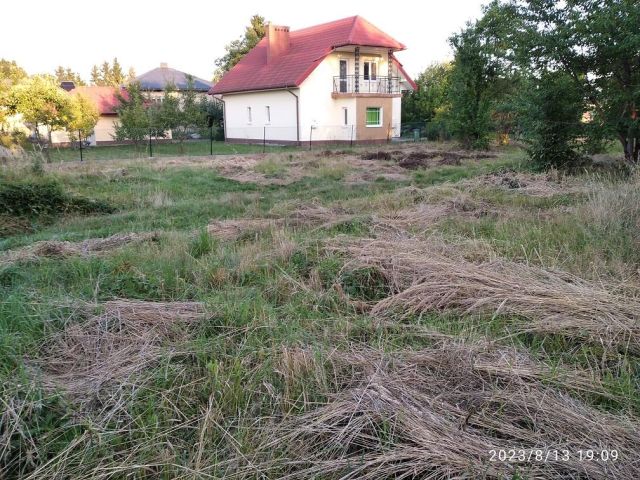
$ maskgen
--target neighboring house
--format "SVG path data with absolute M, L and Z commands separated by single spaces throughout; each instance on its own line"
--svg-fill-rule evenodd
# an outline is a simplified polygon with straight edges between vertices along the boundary
M 290 32 L 288 27 L 268 25 L 265 37 L 208 92 L 224 102 L 225 137 L 228 141 L 237 142 L 267 141 L 289 143 L 312 142 L 382 142 L 400 134 L 402 92 L 417 88 L 393 54 L 406 47 L 358 15 L 316 26 Z
M 93 135 L 85 139 L 92 145 L 102 145 L 115 143 L 114 139 L 116 126 L 119 122 L 116 109 L 119 104 L 117 96 L 118 88 L 107 86 L 76 86 L 71 82 L 62 82 L 61 87 L 71 95 L 82 95 L 92 101 L 95 105 L 99 113 L 99 118 L 94 131 Z M 53 131 L 51 134 L 51 143 L 59 145 L 69 143 L 69 137 L 66 131 Z M 121 87 L 120 92 L 126 96 L 126 90 Z M 46 135 L 46 129 L 40 132 L 41 135 Z
M 204 95 L 212 88 L 212 83 L 205 80 L 175 69 L 171 68 L 165 63 L 161 63 L 159 68 L 153 69 L 137 77 L 135 81 L 139 82 L 142 91 L 146 92 L 147 96 L 153 101 L 161 101 L 164 95 L 164 91 L 168 85 L 173 85 L 177 91 L 189 89 L 189 77 L 193 83 L 192 88 L 197 92 Z

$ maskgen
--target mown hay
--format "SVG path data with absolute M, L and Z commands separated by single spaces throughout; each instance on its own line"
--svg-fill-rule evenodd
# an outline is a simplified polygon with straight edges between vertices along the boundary
M 543 174 L 537 174 L 513 171 L 502 171 L 488 174 L 478 177 L 460 182 L 460 187 L 489 187 L 521 193 L 532 196 L 545 197 L 561 194 L 571 194 L 580 193 L 585 191 L 585 186 L 577 180 L 567 177 L 563 177 L 553 173 Z
M 282 222 L 272 219 L 264 219 L 256 218 L 254 219 L 243 219 L 214 221 L 207 226 L 207 231 L 213 236 L 222 240 L 231 241 L 242 237 L 259 234 L 269 230 L 277 226 Z
M 496 350 L 445 341 L 431 348 L 390 354 L 370 349 L 330 353 L 326 374 L 339 389 L 326 404 L 298 417 L 294 417 L 272 428 L 249 466 L 237 469 L 240 477 L 256 468 L 290 478 L 378 479 L 383 478 L 513 478 L 518 472 L 528 478 L 610 478 L 635 479 L 637 472 L 637 451 L 640 446 L 640 426 L 636 419 L 604 413 L 569 395 L 566 390 L 589 388 L 584 372 L 573 372 L 547 366 L 510 349 Z M 579 458 L 579 450 L 616 451 L 617 461 L 586 461 Z M 296 367 L 282 374 L 286 380 L 318 369 L 307 364 L 313 357 L 296 355 L 306 361 L 287 363 Z M 492 461 L 492 450 L 525 454 L 521 461 Z M 557 381 L 568 385 L 568 389 L 550 388 Z M 541 451 L 542 459 L 536 461 L 536 451 Z M 246 457 L 237 461 L 246 464 Z
M 610 347 L 628 348 L 640 352 L 640 301 L 636 298 L 619 295 L 597 284 L 588 282 L 568 273 L 544 270 L 536 267 L 500 260 L 475 264 L 460 257 L 438 252 L 429 242 L 406 238 L 402 239 L 366 239 L 339 243 L 329 248 L 343 253 L 352 258 L 345 268 L 376 267 L 387 278 L 394 294 L 376 303 L 371 310 L 373 315 L 385 315 L 399 311 L 404 316 L 448 310 L 462 314 L 501 315 L 512 317 L 516 330 L 566 335 L 585 339 Z
M 55 241 L 41 241 L 25 247 L 8 251 L 0 254 L 0 266 L 8 266 L 18 263 L 24 262 L 37 261 L 42 258 L 65 258 L 75 256 L 88 256 L 100 254 L 129 244 L 157 240 L 160 235 L 156 232 L 148 232 L 146 233 L 136 233 L 118 234 L 104 238 L 89 239 L 79 242 Z
M 47 388 L 63 390 L 71 399 L 85 405 L 108 403 L 102 401 L 110 395 L 110 387 L 127 382 L 176 349 L 180 342 L 187 338 L 191 327 L 195 322 L 204 318 L 205 312 L 203 304 L 196 302 L 151 302 L 131 300 L 112 300 L 101 305 L 102 313 L 90 316 L 83 322 L 70 324 L 60 333 L 46 340 L 42 350 L 44 354 L 34 362 L 42 372 L 42 381 Z

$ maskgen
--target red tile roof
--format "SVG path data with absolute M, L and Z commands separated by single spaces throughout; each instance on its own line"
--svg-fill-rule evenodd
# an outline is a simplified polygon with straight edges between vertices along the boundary
M 355 16 L 290 32 L 290 45 L 287 52 L 267 63 L 267 38 L 263 38 L 241 61 L 222 77 L 220 81 L 209 90 L 210 95 L 246 91 L 293 87 L 299 86 L 327 55 L 335 48 L 350 45 L 388 48 L 397 51 L 407 48 L 360 16 Z
M 93 101 L 101 115 L 113 115 L 117 113 L 115 109 L 119 104 L 116 94 L 118 89 L 114 87 L 104 86 L 79 86 L 70 91 L 71 94 L 80 94 Z M 126 90 L 121 89 L 121 94 L 126 95 Z

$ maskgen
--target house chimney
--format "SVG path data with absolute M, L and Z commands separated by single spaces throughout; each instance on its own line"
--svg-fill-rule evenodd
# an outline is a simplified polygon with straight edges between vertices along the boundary
M 168 68 L 168 63 L 164 62 L 161 62 L 160 64 L 160 68 Z
M 267 51 L 267 63 L 270 63 L 274 59 L 287 51 L 289 47 L 290 43 L 289 27 L 285 26 L 279 26 L 269 22 L 266 27 Z
M 74 89 L 75 89 L 75 83 L 72 81 L 63 81 L 60 83 L 60 87 L 66 91 L 68 92 Z

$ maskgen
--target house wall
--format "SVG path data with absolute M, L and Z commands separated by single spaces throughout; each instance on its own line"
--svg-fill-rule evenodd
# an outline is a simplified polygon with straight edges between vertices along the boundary
M 119 124 L 118 115 L 101 115 L 94 130 L 94 135 L 89 139 L 93 145 L 103 143 L 110 143 L 115 141 L 113 137 L 115 134 L 115 127 L 114 123 Z
M 300 141 L 336 142 L 359 141 L 383 141 L 400 134 L 401 95 L 354 94 L 334 95 L 334 77 L 339 76 L 340 59 L 347 59 L 347 75 L 355 75 L 355 54 L 346 50 L 333 52 L 326 57 L 294 92 L 299 96 Z M 296 100 L 287 90 L 269 91 L 222 95 L 225 106 L 225 127 L 227 140 L 261 142 L 266 125 L 266 141 L 296 141 Z M 363 61 L 376 59 L 378 63 L 377 75 L 385 78 L 388 74 L 387 52 L 383 49 L 366 49 L 362 48 L 360 56 L 360 75 L 363 75 Z M 367 105 L 383 107 L 383 125 L 379 127 L 365 127 L 365 114 Z M 265 108 L 268 104 L 271 108 L 271 123 L 266 123 Z M 247 106 L 252 108 L 252 122 L 247 121 Z M 392 76 L 400 76 L 398 69 L 394 64 Z M 347 109 L 347 124 L 344 120 L 344 109 Z
M 296 113 L 296 98 L 286 90 L 275 90 L 262 92 L 232 94 L 223 96 L 225 112 L 225 135 L 228 140 L 249 141 L 261 142 L 266 132 L 266 141 L 278 141 L 295 142 L 297 138 Z M 266 106 L 270 106 L 271 120 L 267 121 Z M 251 120 L 249 122 L 247 108 L 251 106 Z M 294 93 L 299 94 L 299 90 L 295 89 Z

